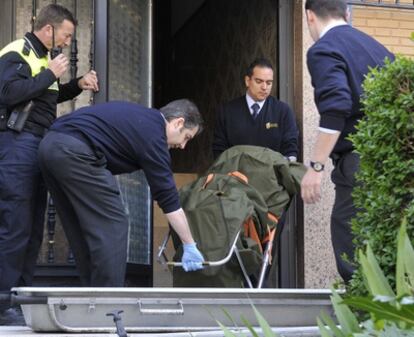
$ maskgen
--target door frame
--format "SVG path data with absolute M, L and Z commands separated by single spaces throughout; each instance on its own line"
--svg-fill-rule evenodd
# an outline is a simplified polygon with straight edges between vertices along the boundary
M 287 212 L 284 228 L 280 238 L 279 279 L 279 286 L 282 288 L 295 288 L 303 286 L 303 273 L 299 272 L 303 269 L 303 248 L 300 247 L 301 238 L 303 235 L 303 206 L 298 197 L 294 197 Z M 288 0 L 279 0 L 278 3 L 279 8 L 278 13 L 278 39 L 277 43 L 278 49 L 278 96 L 280 100 L 288 103 L 290 107 L 295 107 L 294 96 L 294 19 L 294 1 Z M 300 117 L 297 113 L 296 118 Z M 300 160 L 301 152 L 298 159 Z

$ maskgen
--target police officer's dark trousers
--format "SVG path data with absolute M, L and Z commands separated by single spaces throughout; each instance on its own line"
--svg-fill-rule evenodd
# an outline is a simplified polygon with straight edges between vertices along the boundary
M 55 203 L 57 211 L 75 258 L 83 286 L 124 286 L 126 264 L 128 223 L 115 177 L 107 170 L 105 157 L 95 151 L 83 141 L 68 135 L 56 132 L 50 131 L 41 142 L 39 150 L 39 158 L 40 166 L 50 193 Z
M 41 138 L 29 132 L 0 131 L 0 291 L 6 291 L 15 286 L 31 286 L 35 266 L 43 235 L 44 217 L 46 202 L 46 192 L 38 164 L 37 151 Z
M 354 246 L 352 242 L 353 237 L 351 230 L 351 219 L 356 216 L 357 210 L 353 204 L 352 191 L 356 185 L 355 174 L 359 169 L 359 156 L 355 153 L 350 152 L 333 157 L 334 167 L 331 177 L 332 181 L 335 185 L 335 200 L 331 217 L 331 237 L 334 250 L 337 268 L 339 273 L 346 283 L 350 280 L 354 271 L 354 266 L 343 259 L 344 253 L 348 258 L 352 262 L 354 255 Z

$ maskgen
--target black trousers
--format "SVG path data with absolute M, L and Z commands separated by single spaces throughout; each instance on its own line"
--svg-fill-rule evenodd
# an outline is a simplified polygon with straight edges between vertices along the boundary
M 39 148 L 39 162 L 47 186 L 55 203 L 58 214 L 75 258 L 83 286 L 110 286 L 115 287 L 124 285 L 127 253 L 127 244 L 128 224 L 116 179 L 106 168 L 106 160 L 103 155 L 97 154 L 85 143 L 71 136 L 51 131 L 45 137 L 42 141 Z
M 353 265 L 345 261 L 342 257 L 344 253 L 348 258 L 351 262 L 354 257 L 354 246 L 352 242 L 353 237 L 351 230 L 351 220 L 356 214 L 357 210 L 353 204 L 352 191 L 356 185 L 355 174 L 359 169 L 359 156 L 355 153 L 349 152 L 338 156 L 333 156 L 334 168 L 331 177 L 332 181 L 335 185 L 335 200 L 331 217 L 331 237 L 334 250 L 337 268 L 339 273 L 346 283 L 350 280 L 355 269 Z
M 44 217 L 47 193 L 41 175 L 37 157 L 37 151 L 41 138 L 28 132 L 0 131 L 0 138 L 0 291 L 7 291 L 16 286 L 31 286 L 39 250 L 43 237 Z

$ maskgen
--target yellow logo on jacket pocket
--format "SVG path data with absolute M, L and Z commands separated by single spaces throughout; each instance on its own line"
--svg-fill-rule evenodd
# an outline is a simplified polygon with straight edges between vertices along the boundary
M 266 129 L 277 128 L 278 128 L 278 123 L 273 123 L 267 122 L 265 126 L 266 126 Z

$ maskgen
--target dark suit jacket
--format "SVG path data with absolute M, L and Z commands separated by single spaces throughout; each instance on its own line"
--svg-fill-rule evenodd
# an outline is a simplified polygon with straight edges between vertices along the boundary
M 278 152 L 285 156 L 298 156 L 298 131 L 293 112 L 287 104 L 278 100 L 271 96 L 267 98 L 257 118 L 254 120 L 247 105 L 245 94 L 221 106 L 217 112 L 212 149 L 215 158 L 228 148 L 237 145 L 252 145 L 266 147 Z

